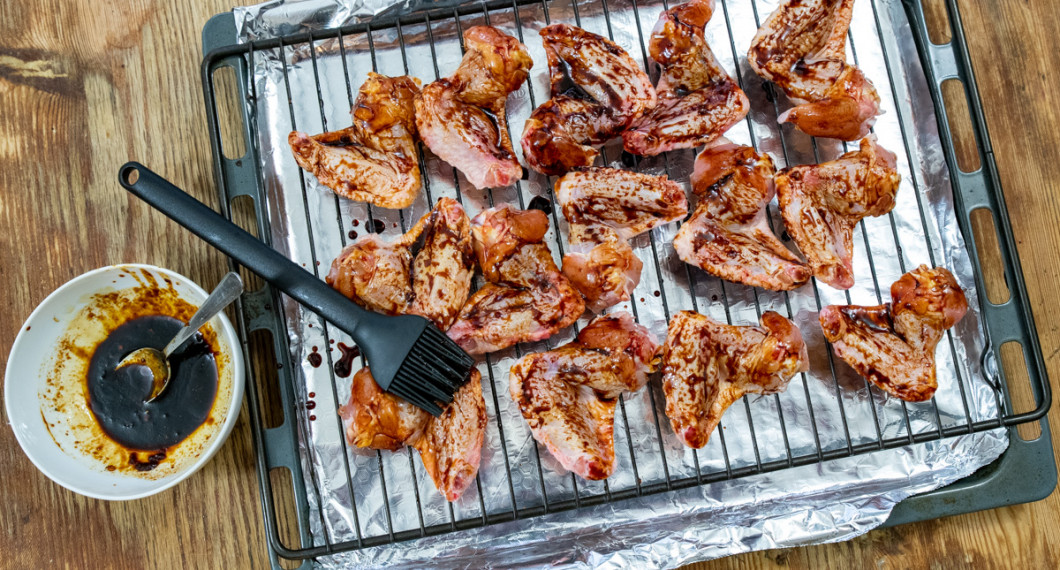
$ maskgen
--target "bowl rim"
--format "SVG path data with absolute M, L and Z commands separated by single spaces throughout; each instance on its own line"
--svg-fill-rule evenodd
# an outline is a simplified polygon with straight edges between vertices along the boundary
M 223 311 L 216 315 L 221 324 L 218 334 L 222 336 L 231 350 L 232 382 L 231 396 L 224 422 L 197 458 L 180 472 L 158 479 L 159 485 L 137 493 L 97 493 L 81 488 L 74 482 L 64 480 L 40 462 L 33 452 L 34 447 L 24 440 L 20 429 L 11 428 L 23 452 L 38 470 L 55 483 L 78 494 L 96 499 L 119 501 L 140 499 L 157 494 L 172 488 L 198 471 L 213 458 L 227 440 L 239 417 L 242 405 L 245 383 L 245 373 L 243 347 L 235 327 Z M 138 263 L 122 263 L 102 267 L 85 272 L 65 282 L 42 299 L 22 324 L 10 349 L 4 373 L 4 403 L 9 423 L 12 423 L 11 379 L 16 371 L 16 355 L 25 339 L 27 329 L 54 299 L 82 281 L 103 273 L 117 270 L 140 269 L 162 274 L 181 282 L 204 300 L 209 293 L 191 279 L 175 271 L 155 265 Z M 40 373 L 34 373 L 34 377 L 40 382 Z

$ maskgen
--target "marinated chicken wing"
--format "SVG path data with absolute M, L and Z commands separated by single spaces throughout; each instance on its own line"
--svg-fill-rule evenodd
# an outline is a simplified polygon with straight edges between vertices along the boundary
M 386 314 L 415 314 L 429 318 L 440 330 L 446 330 L 452 323 L 469 295 L 474 262 L 470 223 L 461 205 L 452 199 L 442 197 L 431 212 L 424 216 L 405 235 L 388 244 L 377 234 L 369 234 L 354 241 L 335 259 L 326 280 L 331 286 L 364 307 Z
M 815 277 L 837 289 L 849 289 L 854 283 L 852 260 L 852 239 L 854 227 L 865 217 L 884 215 L 893 209 L 900 179 L 895 167 L 895 155 L 876 144 L 875 137 L 871 136 L 861 141 L 859 150 L 846 153 L 836 160 L 816 165 L 796 166 L 782 170 L 775 178 L 776 189 L 783 219 L 790 235 L 806 258 Z
M 635 323 L 627 312 L 598 317 L 583 329 L 575 341 L 551 351 L 526 355 L 512 366 L 510 373 L 510 393 L 529 425 L 534 438 L 545 446 L 564 468 L 586 479 L 597 480 L 606 478 L 613 473 L 615 465 L 613 430 L 615 406 L 619 395 L 640 389 L 654 370 L 656 342 L 645 328 Z
M 595 147 L 613 138 L 657 104 L 657 96 L 649 78 L 624 49 L 607 39 L 577 27 L 564 24 L 553 24 L 540 30 L 549 66 L 552 98 L 535 109 L 525 124 L 521 143 L 527 164 L 536 171 L 551 175 L 559 175 L 573 169 L 592 165 L 598 153 Z
M 639 282 L 642 265 L 627 241 L 655 227 L 684 217 L 689 209 L 682 187 L 666 178 L 610 168 L 591 168 L 565 174 L 556 182 L 555 195 L 570 225 L 570 249 L 563 259 L 563 273 L 584 296 L 589 309 L 598 312 L 617 303 L 627 301 Z
M 425 469 L 437 488 L 448 501 L 455 501 L 473 482 L 479 469 L 487 419 L 485 403 L 482 393 L 480 372 L 473 369 L 470 378 L 454 395 L 454 401 L 448 405 L 440 416 L 429 418 L 419 437 L 408 442 L 418 450 Z
M 689 311 L 682 311 L 671 317 L 666 344 L 661 348 L 663 389 L 666 397 L 666 414 L 677 437 L 691 448 L 703 448 L 728 407 L 745 394 L 771 394 L 783 391 L 793 376 L 810 368 L 807 352 L 800 330 L 795 324 L 775 312 L 767 311 L 761 317 L 761 326 L 732 326 L 719 323 L 703 315 Z
M 836 355 L 881 389 L 905 401 L 916 402 L 929 400 L 936 391 L 935 350 L 944 333 L 962 319 L 968 308 L 966 297 L 952 274 L 944 268 L 931 269 L 924 265 L 904 275 L 891 286 L 891 303 L 877 306 L 825 306 L 819 316 L 826 339 L 832 343 Z
M 752 41 L 747 60 L 756 73 L 778 85 L 797 106 L 780 115 L 778 122 L 791 122 L 807 134 L 851 141 L 866 136 L 879 113 L 880 99 L 873 85 L 856 66 L 846 63 L 846 38 L 851 19 L 854 0 L 784 0 L 763 24 Z
M 297 163 L 338 194 L 351 200 L 367 202 L 380 207 L 399 209 L 412 204 L 421 186 L 421 175 L 417 159 L 414 102 L 420 93 L 420 80 L 407 76 L 390 78 L 370 72 L 368 78 L 361 87 L 352 110 L 353 125 L 343 130 L 311 136 L 297 131 L 290 133 L 288 140 Z
M 520 211 L 505 205 L 481 212 L 472 222 L 475 252 L 487 284 L 473 294 L 461 310 L 458 319 L 448 331 L 449 336 L 470 354 L 482 354 L 503 349 L 521 342 L 531 342 L 545 339 L 573 323 L 584 311 L 584 303 L 580 295 L 557 268 L 548 247 L 543 241 L 548 228 L 548 218 L 539 210 Z
M 418 314 L 430 320 L 443 331 L 453 322 L 469 294 L 474 262 L 470 223 L 462 207 L 453 199 L 441 198 L 433 210 L 418 221 L 416 225 L 394 243 L 384 243 L 376 233 L 364 236 L 346 248 L 334 262 L 327 279 L 330 285 L 366 308 L 388 314 Z M 473 480 L 478 469 L 486 419 L 485 404 L 481 394 L 480 375 L 476 370 L 439 417 L 435 418 L 418 408 L 381 390 L 367 367 L 354 374 L 349 402 L 339 409 L 346 427 L 346 438 L 353 445 L 363 448 L 397 450 L 406 445 L 414 445 L 420 452 L 425 468 L 439 490 L 451 501 L 456 499 Z
M 704 37 L 704 28 L 713 13 L 715 0 L 690 0 L 662 13 L 652 33 L 649 43 L 649 54 L 661 67 L 660 81 L 656 87 L 659 99 L 658 106 L 643 116 L 628 130 L 622 133 L 625 150 L 638 155 L 656 155 L 669 150 L 709 144 L 745 117 L 749 109 L 749 101 L 745 94 L 718 63 Z
M 768 226 L 766 207 L 775 194 L 773 162 L 768 155 L 757 153 L 753 148 L 726 143 L 706 148 L 697 156 L 692 179 L 693 190 L 699 197 L 699 202 L 691 218 L 682 225 L 674 240 L 675 249 L 681 259 L 722 279 L 773 290 L 791 290 L 806 282 L 810 276 L 809 268 L 777 239 Z
M 416 119 L 420 137 L 430 150 L 463 173 L 469 182 L 477 188 L 503 187 L 511 185 L 522 176 L 522 169 L 514 153 L 507 126 L 506 97 L 521 86 L 528 76 L 532 61 L 523 44 L 495 28 L 475 25 L 464 32 L 465 55 L 453 76 L 438 80 L 424 87 L 415 105 Z

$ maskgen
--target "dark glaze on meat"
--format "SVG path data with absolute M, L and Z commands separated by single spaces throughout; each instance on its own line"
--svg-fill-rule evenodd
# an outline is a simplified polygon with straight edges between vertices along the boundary
M 753 39 L 747 57 L 751 66 L 758 75 L 777 84 L 797 106 L 778 116 L 778 122 L 791 122 L 807 134 L 850 141 L 865 137 L 879 113 L 880 99 L 873 85 L 856 66 L 846 63 L 846 40 L 851 19 L 854 0 L 785 0 L 766 20 Z
M 552 98 L 535 109 L 526 123 L 521 143 L 527 164 L 536 171 L 556 176 L 578 167 L 591 166 L 599 152 L 594 147 L 614 137 L 657 104 L 657 97 L 649 78 L 635 61 L 622 48 L 605 38 L 568 24 L 553 24 L 540 30 L 549 66 Z
M 774 165 L 768 155 L 757 153 L 753 148 L 729 143 L 708 147 L 697 157 L 692 178 L 693 190 L 699 197 L 699 202 L 692 216 L 681 227 L 674 240 L 675 249 L 681 259 L 722 279 L 773 290 L 791 290 L 806 282 L 811 274 L 807 266 L 778 240 L 771 230 L 767 220 L 766 207 L 775 194 L 773 181 Z
M 904 275 L 891 286 L 891 303 L 872 307 L 831 305 L 822 308 L 820 320 L 825 336 L 832 344 L 836 354 L 859 373 L 881 389 L 903 400 L 914 402 L 929 400 L 936 390 L 935 350 L 944 333 L 962 319 L 968 308 L 966 297 L 952 274 L 944 268 L 920 267 Z
M 658 105 L 635 122 L 630 129 L 622 133 L 625 151 L 640 155 L 656 155 L 669 150 L 708 145 L 745 117 L 749 109 L 749 102 L 745 94 L 718 63 L 704 37 L 704 27 L 713 14 L 714 0 L 690 0 L 662 13 L 650 37 L 649 54 L 661 67 L 660 79 L 656 88 L 659 98 Z
M 416 126 L 414 120 L 414 102 L 420 91 L 418 79 L 407 76 L 391 78 L 369 72 L 368 78 L 361 87 L 352 109 L 353 125 L 345 129 L 312 136 L 297 131 L 290 133 L 288 140 L 297 163 L 336 193 L 351 200 L 367 202 L 380 207 L 397 209 L 411 206 L 421 186 L 421 176 L 416 148 Z
M 807 352 L 800 330 L 795 324 L 775 312 L 767 311 L 761 316 L 761 326 L 733 326 L 719 323 L 703 315 L 689 311 L 680 311 L 671 318 L 666 343 L 661 349 L 663 390 L 666 398 L 666 412 L 674 432 L 684 444 L 694 448 L 703 448 L 728 407 L 746 394 L 770 394 L 783 391 L 793 376 L 810 368 Z
M 506 97 L 525 82 L 533 63 L 523 44 L 492 26 L 474 26 L 464 32 L 465 55 L 453 76 L 440 79 L 424 87 L 420 98 L 416 100 L 416 120 L 420 137 L 430 150 L 463 173 L 469 182 L 477 188 L 505 187 L 522 177 L 522 168 L 515 156 L 508 130 L 506 111 Z

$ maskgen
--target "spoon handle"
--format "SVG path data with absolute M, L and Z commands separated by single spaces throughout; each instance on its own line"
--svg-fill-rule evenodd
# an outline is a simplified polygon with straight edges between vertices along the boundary
M 168 343 L 163 351 L 167 358 L 178 349 L 197 331 L 218 313 L 236 299 L 243 290 L 243 283 L 238 273 L 228 272 L 190 319 L 187 325 L 180 330 L 172 340 Z

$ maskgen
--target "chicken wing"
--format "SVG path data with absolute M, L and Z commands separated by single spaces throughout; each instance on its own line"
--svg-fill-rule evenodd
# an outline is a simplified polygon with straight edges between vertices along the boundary
M 871 307 L 830 305 L 823 308 L 819 317 L 826 339 L 832 343 L 836 355 L 881 389 L 905 401 L 918 402 L 930 399 L 937 389 L 935 366 L 935 350 L 944 333 L 962 319 L 968 308 L 966 297 L 952 274 L 944 268 L 931 269 L 923 265 L 913 271 L 905 274 L 891 286 L 891 303 Z
M 691 218 L 682 225 L 674 240 L 675 251 L 682 260 L 722 279 L 773 290 L 791 290 L 806 282 L 810 276 L 809 268 L 777 239 L 770 229 L 766 217 L 766 207 L 775 194 L 773 162 L 768 155 L 757 153 L 753 148 L 726 143 L 706 148 L 697 156 L 692 178 L 693 191 L 699 196 L 699 202 Z
M 663 389 L 666 397 L 666 414 L 677 437 L 691 448 L 703 448 L 728 407 L 745 394 L 772 394 L 785 390 L 790 379 L 796 374 L 807 371 L 809 367 L 807 351 L 800 331 L 794 323 L 770 310 L 761 315 L 761 327 L 725 325 L 692 311 L 682 311 L 671 317 L 666 343 L 661 349 Z
M 364 307 L 386 314 L 416 314 L 429 318 L 440 330 L 446 330 L 452 323 L 469 294 L 474 262 L 470 223 L 461 205 L 451 198 L 441 198 L 432 211 L 423 217 L 408 232 L 392 243 L 385 243 L 378 234 L 369 234 L 353 242 L 335 259 L 326 280 L 330 285 Z
M 584 296 L 589 309 L 598 312 L 617 303 L 628 301 L 633 290 L 639 282 L 642 265 L 627 241 L 655 227 L 684 217 L 688 211 L 687 201 L 682 187 L 666 178 L 610 168 L 589 168 L 566 174 L 556 182 L 555 195 L 570 226 L 570 249 L 563 259 L 563 273 Z
M 880 99 L 873 85 L 856 66 L 846 63 L 846 38 L 852 14 L 854 0 L 785 0 L 766 20 L 753 39 L 747 60 L 758 75 L 777 84 L 797 106 L 778 116 L 778 122 L 791 122 L 807 134 L 851 141 L 865 137 L 879 113 Z
M 507 126 L 506 107 L 507 96 L 521 86 L 527 78 L 532 61 L 524 45 L 495 28 L 475 25 L 464 32 L 465 55 L 455 73 L 427 85 L 415 102 L 416 120 L 420 137 L 430 150 L 463 173 L 469 182 L 477 188 L 503 187 L 511 185 L 522 176 L 522 169 L 514 153 Z
M 417 158 L 414 102 L 420 93 L 420 80 L 407 76 L 390 78 L 370 72 L 368 78 L 361 87 L 352 110 L 353 125 L 343 130 L 311 136 L 297 131 L 290 133 L 288 140 L 297 163 L 340 196 L 386 208 L 405 208 L 412 204 L 421 186 L 421 175 Z
M 543 241 L 548 228 L 548 218 L 539 210 L 520 211 L 505 205 L 481 212 L 472 222 L 475 252 L 487 284 L 473 294 L 461 310 L 457 320 L 448 331 L 449 337 L 471 354 L 482 354 L 503 349 L 521 342 L 531 342 L 545 339 L 573 323 L 584 311 L 584 303 L 578 291 L 573 288 L 557 267 L 547 246 Z
M 846 153 L 836 160 L 816 165 L 795 166 L 783 170 L 775 176 L 776 189 L 783 219 L 789 233 L 807 260 L 815 277 L 836 289 L 849 289 L 854 283 L 852 256 L 853 228 L 865 217 L 884 215 L 893 209 L 900 179 L 895 167 L 895 155 L 879 146 L 873 135 L 861 141 L 859 150 Z
M 433 210 L 418 221 L 414 227 L 393 243 L 384 243 L 376 233 L 362 237 L 346 248 L 334 262 L 327 279 L 330 285 L 366 308 L 389 314 L 418 314 L 430 320 L 443 331 L 453 322 L 469 294 L 474 262 L 470 223 L 462 207 L 453 199 L 441 198 Z M 381 390 L 367 367 L 354 374 L 349 402 L 340 408 L 347 440 L 353 445 L 362 448 L 397 450 L 406 445 L 413 445 L 419 450 L 426 470 L 439 490 L 451 501 L 456 499 L 474 479 L 478 469 L 486 420 L 485 403 L 482 397 L 479 374 L 476 370 L 437 419 L 420 409 Z
M 419 437 L 409 443 L 418 450 L 425 469 L 437 488 L 448 501 L 455 501 L 473 482 L 479 470 L 487 420 L 487 414 L 481 386 L 481 374 L 473 368 L 470 378 L 456 393 L 453 400 L 438 417 L 429 417 Z
M 586 479 L 597 480 L 606 478 L 613 473 L 615 465 L 613 430 L 615 405 L 620 394 L 640 389 L 654 370 L 656 342 L 645 328 L 635 323 L 627 312 L 597 317 L 583 329 L 575 341 L 551 351 L 526 355 L 512 366 L 510 373 L 510 393 L 530 427 L 533 437 L 545 446 L 564 468 Z
M 652 33 L 649 43 L 649 54 L 661 67 L 660 81 L 656 87 L 659 99 L 658 106 L 643 116 L 628 130 L 622 133 L 625 150 L 638 155 L 656 155 L 669 150 L 709 144 L 745 117 L 749 109 L 749 101 L 745 94 L 718 63 L 704 37 L 704 28 L 713 13 L 715 0 L 690 0 L 662 13 Z
M 525 124 L 521 143 L 527 164 L 536 171 L 551 175 L 559 175 L 573 169 L 592 165 L 598 153 L 595 147 L 613 138 L 657 104 L 657 97 L 649 77 L 623 49 L 609 40 L 580 28 L 564 24 L 553 24 L 540 30 L 549 66 L 552 98 L 535 109 Z

